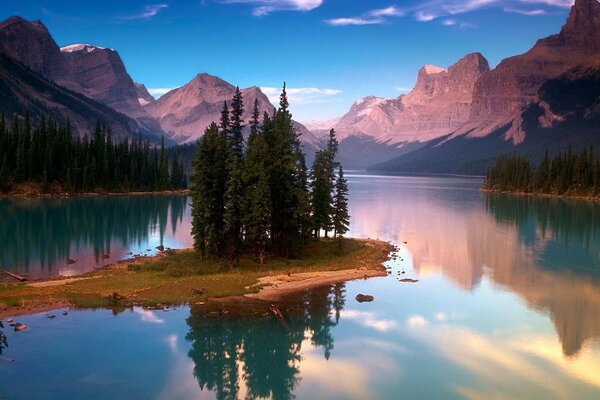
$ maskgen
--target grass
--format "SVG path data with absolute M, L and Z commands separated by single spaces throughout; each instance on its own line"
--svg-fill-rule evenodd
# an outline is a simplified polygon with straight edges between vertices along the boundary
M 260 277 L 277 274 L 290 274 L 300 272 L 333 271 L 368 266 L 376 268 L 387 258 L 393 246 L 383 242 L 352 239 L 343 239 L 341 249 L 338 242 L 333 240 L 313 241 L 307 246 L 304 257 L 297 259 L 271 258 L 262 266 L 248 256 L 242 257 L 237 268 L 229 269 L 218 260 L 201 260 L 198 254 L 191 250 L 168 251 L 154 258 L 117 263 L 110 267 L 83 275 L 75 282 L 50 286 L 36 287 L 24 283 L 0 284 L 0 307 L 10 311 L 46 309 L 53 305 L 68 305 L 82 308 L 127 307 L 133 305 L 153 306 L 189 304 L 210 298 L 240 295 L 260 290 L 255 285 Z

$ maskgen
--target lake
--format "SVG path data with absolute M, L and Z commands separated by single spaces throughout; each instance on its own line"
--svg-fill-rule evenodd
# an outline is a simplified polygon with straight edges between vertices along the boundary
M 0 398 L 39 399 L 70 398 L 101 399 L 247 399 L 262 398 L 285 399 L 600 399 L 600 203 L 571 200 L 482 194 L 478 190 L 483 181 L 479 178 L 451 177 L 372 176 L 349 172 L 351 225 L 349 236 L 389 239 L 400 247 L 396 258 L 389 261 L 390 276 L 325 287 L 297 294 L 292 300 L 299 305 L 284 325 L 271 318 L 208 318 L 185 306 L 166 312 L 140 309 L 54 312 L 17 318 L 30 327 L 24 332 L 7 332 L 9 344 L 0 361 Z M 34 277 L 74 274 L 137 254 L 153 254 L 157 245 L 175 248 L 191 246 L 189 199 L 183 196 L 120 196 L 50 200 L 0 200 L 0 263 L 7 268 Z M 373 303 L 358 303 L 354 298 L 359 292 L 375 296 Z M 416 283 L 399 282 L 404 278 L 418 279 Z

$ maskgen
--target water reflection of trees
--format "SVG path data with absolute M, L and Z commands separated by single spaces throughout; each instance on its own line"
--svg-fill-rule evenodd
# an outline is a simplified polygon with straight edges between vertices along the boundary
M 7 338 L 4 333 L 4 326 L 2 321 L 0 321 L 0 355 L 2 355 L 5 348 L 8 347 L 8 343 Z
M 301 346 L 306 339 L 314 346 L 323 349 L 324 357 L 328 359 L 334 346 L 334 340 L 330 329 L 338 323 L 340 313 L 345 303 L 345 290 L 342 284 L 315 290 L 307 291 L 288 304 L 295 304 L 287 308 L 287 320 L 283 323 L 273 318 L 229 317 L 213 318 L 198 314 L 192 308 L 192 315 L 188 320 L 190 330 L 186 339 L 192 343 L 189 356 L 195 364 L 194 373 L 202 390 L 206 389 L 215 392 L 217 399 L 236 399 L 245 393 L 245 399 L 269 398 L 278 399 L 289 399 L 294 398 L 293 392 L 299 381 L 300 366 L 302 359 Z
M 541 259 L 540 266 L 546 269 L 559 270 L 565 270 L 582 275 L 600 278 L 600 214 L 600 203 L 596 202 L 537 197 L 520 197 L 493 194 L 486 196 L 487 208 L 495 217 L 498 221 L 514 224 L 518 229 L 521 240 L 528 246 L 536 246 L 539 250 L 538 255 Z
M 135 244 L 139 245 L 148 239 L 149 233 L 153 230 L 159 232 L 161 241 L 166 231 L 170 209 L 171 217 L 171 227 L 174 232 L 182 219 L 187 205 L 187 198 L 183 196 L 160 196 L 109 196 L 85 198 L 49 199 L 0 200 L 0 213 L 2 220 L 0 227 L 0 265 L 9 268 L 27 271 L 32 267 L 38 267 L 44 270 L 52 270 L 55 265 L 64 264 L 72 249 L 90 248 L 98 262 L 104 254 L 110 253 L 111 245 L 118 244 L 125 246 Z

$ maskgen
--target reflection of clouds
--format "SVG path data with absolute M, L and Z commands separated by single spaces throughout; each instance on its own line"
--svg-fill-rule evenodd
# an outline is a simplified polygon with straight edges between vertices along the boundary
M 509 398 L 532 398 L 532 386 L 540 394 L 545 392 L 553 398 L 569 399 L 574 397 L 570 390 L 577 381 L 600 387 L 600 353 L 588 351 L 579 358 L 572 360 L 563 356 L 560 342 L 547 335 L 533 335 L 529 332 L 520 332 L 503 335 L 494 335 L 490 337 L 463 326 L 443 324 L 428 324 L 427 328 L 414 331 L 414 338 L 432 347 L 454 364 L 471 373 L 477 380 L 473 387 L 459 386 L 455 388 L 460 395 L 468 399 Z M 564 373 L 558 376 L 555 372 L 556 367 Z M 575 378 L 575 383 L 567 378 Z M 548 362 L 539 363 L 540 359 Z
M 532 337 L 527 340 L 516 341 L 513 346 L 524 353 L 529 353 L 551 363 L 561 370 L 567 375 L 587 383 L 593 386 L 600 387 L 600 352 L 596 351 L 585 351 L 576 358 L 565 358 L 561 350 L 560 343 L 556 340 L 549 337 Z
M 411 315 L 407 320 L 407 324 L 408 326 L 413 328 L 418 327 L 422 327 L 428 324 L 428 322 L 426 318 L 422 316 L 418 315 Z
M 299 389 L 310 388 L 311 393 L 318 393 L 318 397 L 323 399 L 335 397 L 369 399 L 376 398 L 370 390 L 369 380 L 372 378 L 371 373 L 367 365 L 371 365 L 361 360 L 355 360 L 339 357 L 326 360 L 323 356 L 321 351 L 314 347 L 309 347 L 311 341 L 305 340 L 301 347 L 308 350 L 303 351 L 303 357 L 301 365 L 300 364 L 303 384 Z
M 434 318 L 438 321 L 441 322 L 447 321 L 448 318 L 446 314 L 442 312 L 441 312 L 434 314 Z
M 385 332 L 398 326 L 394 320 L 377 318 L 375 314 L 371 312 L 352 310 L 343 310 L 341 313 L 342 318 L 346 320 L 350 320 L 355 322 L 365 327 L 374 329 L 381 332 Z
M 133 309 L 134 313 L 138 314 L 143 322 L 145 322 L 157 324 L 163 324 L 165 321 L 161 318 L 157 316 L 154 312 L 150 310 L 146 310 L 140 307 L 134 307 Z
M 187 357 L 187 351 L 179 348 L 177 335 L 173 334 L 164 339 L 166 344 L 170 350 L 173 358 L 172 362 L 167 370 L 166 382 L 160 392 L 155 398 L 159 400 L 196 399 L 215 399 L 215 393 L 201 390 L 195 377 L 193 372 L 195 364 Z

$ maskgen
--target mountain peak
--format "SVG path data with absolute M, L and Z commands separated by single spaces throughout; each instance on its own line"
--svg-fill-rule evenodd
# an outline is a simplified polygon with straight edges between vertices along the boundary
M 436 74 L 441 72 L 445 72 L 446 71 L 445 69 L 431 64 L 428 64 L 423 67 L 422 67 L 421 71 L 428 75 L 432 74 Z
M 539 40 L 537 45 L 546 47 L 557 48 L 564 48 L 588 54 L 594 53 L 600 50 L 600 3 L 596 0 L 576 0 L 572 7 L 566 22 L 558 34 Z
M 91 52 L 97 50 L 107 50 L 107 48 L 93 45 L 84 43 L 79 43 L 81 44 L 74 44 L 66 46 L 61 48 L 61 51 L 65 53 L 72 53 L 80 51 Z
M 206 73 L 199 73 L 189 82 L 184 86 L 186 87 L 198 89 L 215 88 L 220 88 L 230 90 L 234 88 L 231 84 L 216 76 Z

